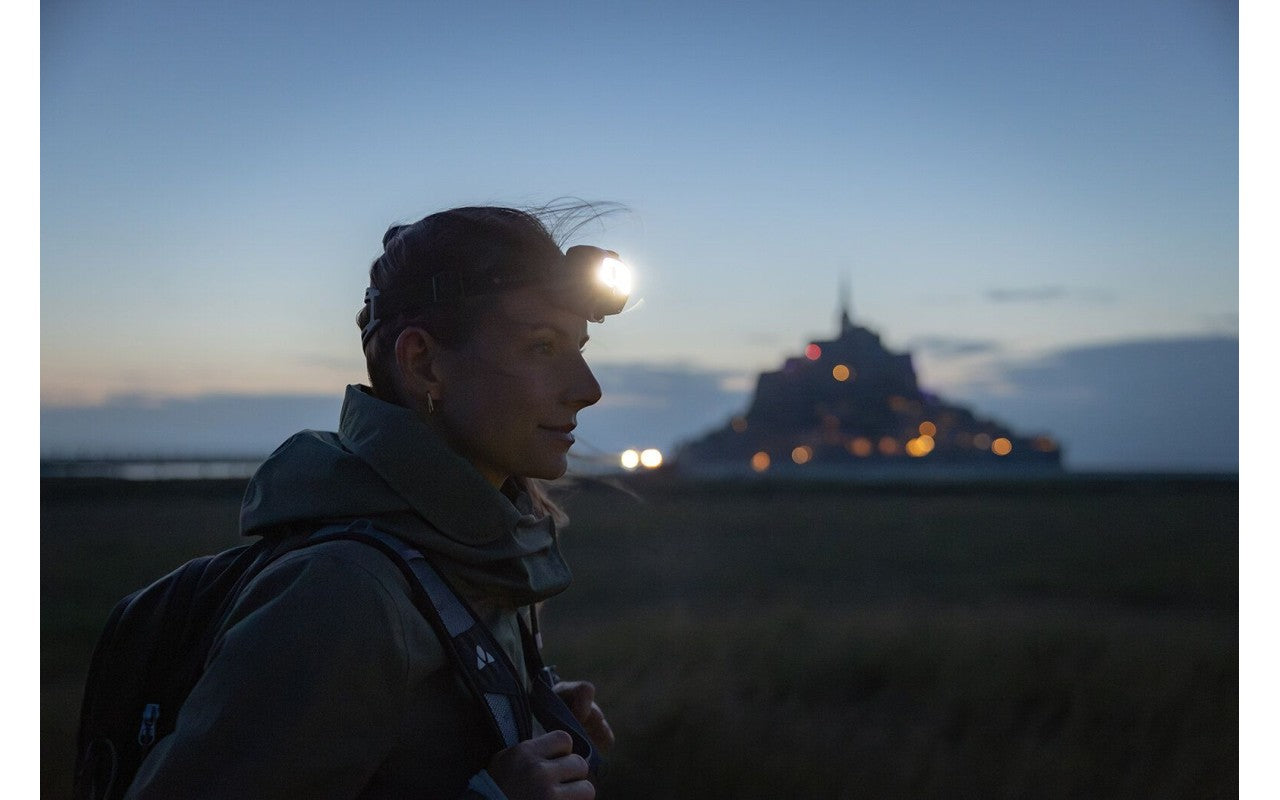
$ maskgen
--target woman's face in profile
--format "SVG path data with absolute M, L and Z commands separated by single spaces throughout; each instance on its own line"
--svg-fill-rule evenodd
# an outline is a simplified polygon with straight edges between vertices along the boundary
M 499 295 L 470 340 L 459 348 L 442 351 L 435 361 L 441 392 L 434 419 L 451 446 L 473 464 L 496 487 L 511 476 L 554 479 L 564 474 L 578 411 L 600 400 L 601 389 L 581 353 L 588 339 L 586 318 L 558 304 L 553 287 L 525 286 Z

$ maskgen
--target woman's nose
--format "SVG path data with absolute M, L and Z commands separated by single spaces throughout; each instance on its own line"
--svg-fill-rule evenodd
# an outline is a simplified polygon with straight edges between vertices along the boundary
M 592 371 L 585 360 L 579 355 L 577 369 L 569 389 L 568 402 L 577 409 L 585 408 L 598 402 L 602 396 L 602 390 Z

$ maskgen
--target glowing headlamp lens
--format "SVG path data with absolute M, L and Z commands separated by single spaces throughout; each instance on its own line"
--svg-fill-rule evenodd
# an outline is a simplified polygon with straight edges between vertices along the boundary
M 611 289 L 617 294 L 625 296 L 630 294 L 632 286 L 632 276 L 630 268 L 617 258 L 605 257 L 601 262 L 596 274 L 597 278 L 602 284 Z
M 593 322 L 601 322 L 606 316 L 620 313 L 628 300 L 632 287 L 632 272 L 618 257 L 616 252 L 588 245 L 575 245 L 567 250 L 564 257 L 564 275 L 569 282 L 567 290 L 572 302 L 580 305 L 583 315 Z

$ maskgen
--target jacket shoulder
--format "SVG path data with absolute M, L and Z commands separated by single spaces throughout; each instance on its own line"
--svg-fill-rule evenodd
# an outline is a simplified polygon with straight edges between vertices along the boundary
M 403 651 L 408 673 L 434 672 L 446 665 L 446 655 L 440 640 L 413 601 L 409 583 L 391 558 L 371 545 L 356 541 L 340 540 L 299 547 L 279 557 L 247 584 L 234 604 L 222 630 L 229 631 L 250 615 L 280 616 L 283 624 L 298 626 L 299 633 L 339 647 L 345 637 L 365 639 L 376 635 L 387 647 Z

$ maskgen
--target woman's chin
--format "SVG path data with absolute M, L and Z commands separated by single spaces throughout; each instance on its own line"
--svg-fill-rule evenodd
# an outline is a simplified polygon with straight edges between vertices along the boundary
M 552 459 L 538 465 L 526 473 L 527 477 L 543 480 L 555 480 L 563 476 L 567 470 L 567 458 L 561 457 L 557 459 Z

